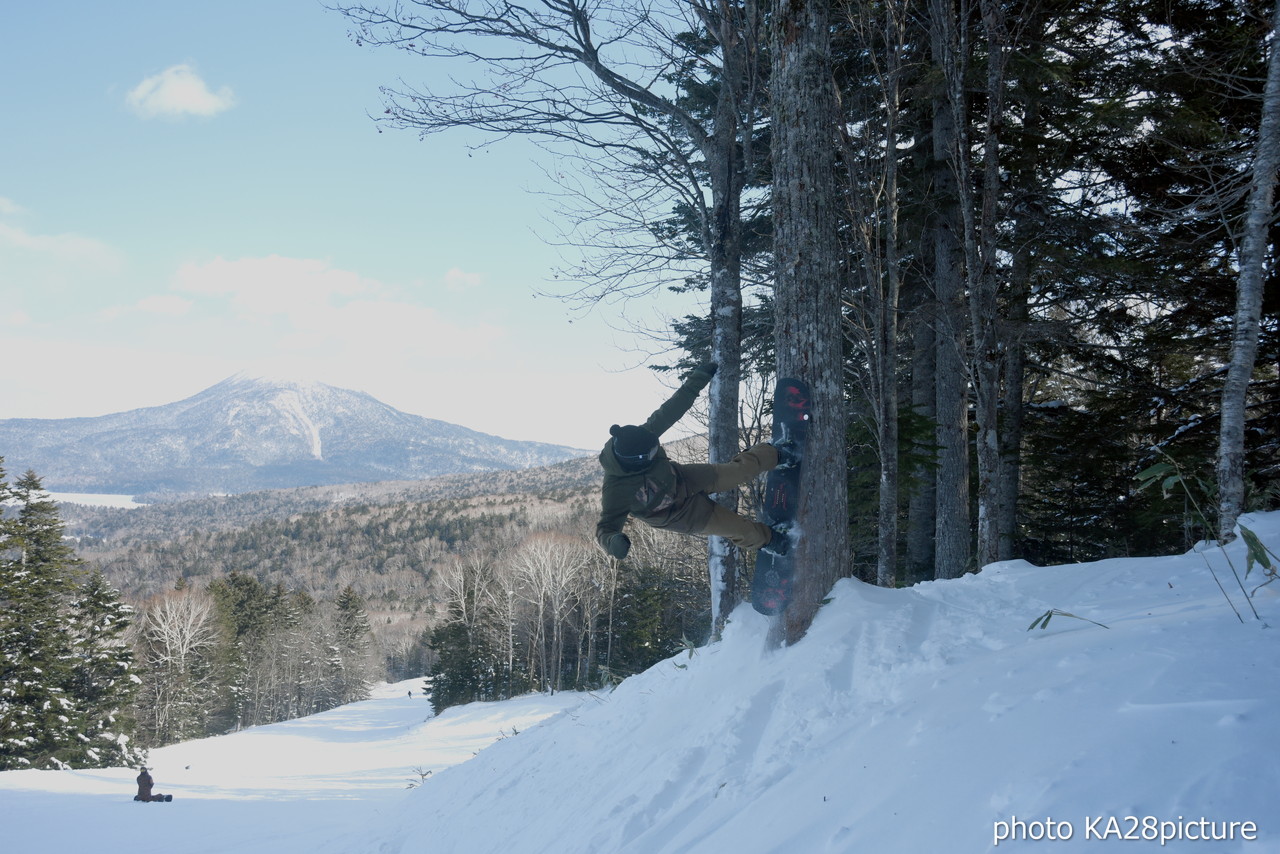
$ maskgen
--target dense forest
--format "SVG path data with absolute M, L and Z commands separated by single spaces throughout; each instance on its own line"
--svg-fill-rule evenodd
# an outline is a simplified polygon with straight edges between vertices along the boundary
M 700 541 L 641 531 L 633 557 L 623 566 L 596 550 L 591 536 L 598 509 L 599 465 L 592 459 L 521 472 L 498 472 L 407 483 L 291 490 L 195 500 L 128 510 L 52 504 L 31 472 L 23 478 L 22 500 L 42 508 L 64 551 L 42 570 L 68 591 L 92 578 L 120 602 L 114 638 L 131 677 L 115 701 L 134 750 L 303 715 L 359 698 L 373 680 L 431 675 L 435 707 L 528 691 L 598 686 L 637 671 L 708 635 L 710 628 Z M 6 574 L 25 560 L 17 534 L 6 536 Z M 695 438 L 671 445 L 675 457 L 692 461 L 706 452 Z M 61 619 L 76 621 L 68 597 L 60 606 Z M 0 589 L 3 602 L 19 601 L 16 595 Z
M 706 637 L 710 629 L 700 543 L 685 537 L 638 531 L 636 552 L 624 567 L 597 550 L 591 536 L 597 510 L 595 486 L 566 488 L 560 465 L 521 474 L 472 475 L 456 491 L 472 497 L 435 500 L 349 500 L 338 506 L 201 529 L 208 501 L 164 508 L 162 517 L 131 510 L 126 517 L 69 504 L 67 525 L 32 471 L 10 488 L 0 472 L 5 504 L 0 599 L 7 607 L 0 625 L 8 645 L 0 684 L 51 683 L 44 694 L 27 699 L 15 688 L 0 700 L 0 718 L 12 732 L 10 767 L 74 767 L 135 761 L 150 747 L 309 714 L 364 697 L 372 681 L 430 675 L 434 706 L 543 690 L 595 687 L 617 680 Z M 89 722 L 76 723 L 39 744 L 15 734 L 39 726 L 25 720 L 52 690 L 65 711 L 87 700 L 76 692 L 86 677 L 74 666 L 61 678 L 42 656 L 82 658 L 75 642 L 101 646 L 113 689 L 84 712 L 112 743 L 87 752 L 76 747 Z M 314 497 L 302 491 L 223 499 L 272 507 L 310 505 Z M 90 606 L 109 613 L 109 629 L 86 633 Z M 20 606 L 37 599 L 51 610 L 43 617 Z M 34 619 L 46 619 L 63 634 L 42 634 Z M 386 497 L 387 486 L 362 490 L 366 499 Z M 696 440 L 673 447 L 676 453 L 698 452 Z M 32 549 L 37 527 L 45 547 Z

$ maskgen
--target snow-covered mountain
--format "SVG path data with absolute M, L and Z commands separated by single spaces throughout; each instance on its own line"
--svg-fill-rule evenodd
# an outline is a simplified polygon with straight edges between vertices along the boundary
M 365 394 L 321 384 L 240 374 L 179 402 L 90 418 L 0 420 L 0 453 L 10 471 L 36 470 L 50 491 L 139 495 L 150 493 L 236 493 L 262 489 L 419 478 L 451 473 L 515 469 L 548 464 L 585 455 L 586 451 L 541 443 L 507 440 L 450 423 L 401 412 Z

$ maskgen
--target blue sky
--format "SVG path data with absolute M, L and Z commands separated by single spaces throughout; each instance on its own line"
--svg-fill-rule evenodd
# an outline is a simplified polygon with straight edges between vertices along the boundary
M 0 36 L 0 316 L 6 368 L 0 372 L 0 418 L 88 416 L 165 403 L 189 396 L 239 371 L 297 376 L 366 391 L 400 409 L 509 437 L 597 448 L 611 423 L 641 420 L 665 398 L 665 384 L 642 366 L 649 344 L 629 333 L 617 312 L 651 323 L 651 305 L 615 306 L 580 316 L 560 301 L 534 295 L 553 288 L 552 277 L 565 258 L 543 238 L 555 234 L 546 197 L 549 155 L 519 139 L 472 151 L 479 138 L 460 131 L 420 139 L 412 131 L 380 130 L 370 117 L 383 111 L 379 85 L 422 82 L 461 71 L 383 48 L 357 47 L 348 37 L 348 21 L 315 0 L 101 3 L 79 2 L 7 4 Z M 692 311 L 688 304 L 656 310 Z

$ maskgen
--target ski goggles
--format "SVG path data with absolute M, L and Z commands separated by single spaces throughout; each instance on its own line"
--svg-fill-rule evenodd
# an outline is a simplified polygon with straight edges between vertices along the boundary
M 626 466 L 639 466 L 649 462 L 654 459 L 659 448 L 657 444 L 647 451 L 640 454 L 629 455 L 620 453 L 617 449 L 615 440 L 613 451 L 616 458 Z

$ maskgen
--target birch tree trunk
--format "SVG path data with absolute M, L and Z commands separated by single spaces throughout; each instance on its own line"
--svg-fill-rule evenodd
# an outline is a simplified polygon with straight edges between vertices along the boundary
M 803 636 L 829 587 L 848 570 L 846 412 L 843 396 L 843 350 L 841 284 L 841 253 L 836 216 L 839 201 L 835 177 L 835 96 L 830 57 L 830 4 L 819 0 L 773 0 L 771 37 L 774 192 L 776 336 L 778 374 L 803 379 L 811 386 L 813 419 L 802 474 L 798 524 L 802 534 L 795 549 L 796 573 L 794 598 L 783 618 L 786 639 L 791 643 Z
M 1274 213 L 1274 196 L 1277 172 L 1280 167 L 1280 53 L 1275 42 L 1280 35 L 1280 2 L 1276 2 L 1273 13 L 1259 135 L 1252 170 L 1247 214 L 1241 243 L 1235 315 L 1230 360 L 1222 397 L 1220 430 L 1216 469 L 1219 492 L 1219 539 L 1224 542 L 1235 538 L 1234 528 L 1244 508 L 1244 441 L 1247 393 L 1256 358 L 1266 266 L 1267 236 Z

